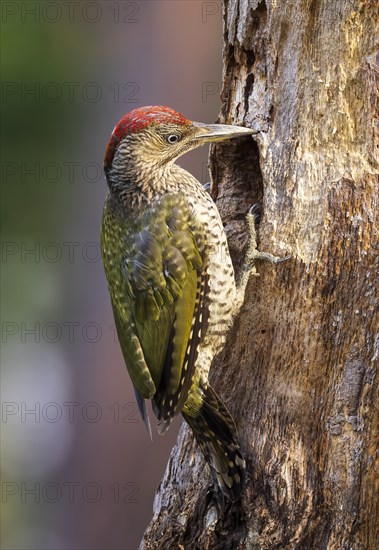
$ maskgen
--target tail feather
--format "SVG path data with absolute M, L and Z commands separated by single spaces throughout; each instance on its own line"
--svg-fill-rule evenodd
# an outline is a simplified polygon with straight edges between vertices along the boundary
M 137 389 L 134 386 L 134 389 L 136 400 L 138 407 L 140 413 L 146 428 L 150 436 L 151 441 L 152 439 L 152 434 L 150 422 L 145 400 L 143 399 Z
M 205 391 L 203 388 L 203 404 L 195 417 L 182 412 L 184 418 L 191 428 L 207 462 L 222 491 L 230 500 L 235 501 L 241 497 L 245 468 L 245 462 L 242 456 L 236 436 L 236 429 L 232 416 L 214 390 L 209 385 Z

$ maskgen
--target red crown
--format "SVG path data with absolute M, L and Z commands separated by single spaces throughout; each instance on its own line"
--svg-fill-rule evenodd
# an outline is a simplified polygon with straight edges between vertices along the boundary
M 152 124 L 165 123 L 169 123 L 181 125 L 189 125 L 190 121 L 172 108 L 163 106 L 146 106 L 135 109 L 123 116 L 115 127 L 113 131 L 107 147 L 104 162 L 104 168 L 107 169 L 112 163 L 116 149 L 123 137 L 129 134 L 137 133 Z

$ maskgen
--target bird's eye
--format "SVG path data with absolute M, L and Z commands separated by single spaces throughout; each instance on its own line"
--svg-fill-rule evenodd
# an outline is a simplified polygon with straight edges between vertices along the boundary
M 177 134 L 171 134 L 166 137 L 168 144 L 174 144 L 178 142 L 180 138 L 181 137 Z

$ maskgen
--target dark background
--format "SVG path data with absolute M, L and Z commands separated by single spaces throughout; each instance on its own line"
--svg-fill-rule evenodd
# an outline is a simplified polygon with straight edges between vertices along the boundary
M 221 3 L 196 1 L 88 2 L 1 2 L 2 135 L 1 139 L 2 201 L 2 344 L 1 348 L 2 434 L 1 486 L 2 492 L 1 548 L 8 549 L 106 550 L 136 549 L 152 513 L 153 496 L 174 443 L 180 418 L 163 439 L 155 433 L 151 443 L 137 412 L 132 389 L 115 336 L 107 288 L 100 258 L 99 229 L 106 187 L 101 168 L 106 145 L 114 125 L 124 113 L 140 105 L 159 104 L 172 106 L 192 120 L 214 122 L 218 114 L 221 77 Z M 204 147 L 181 159 L 179 163 L 205 183 L 208 150 Z

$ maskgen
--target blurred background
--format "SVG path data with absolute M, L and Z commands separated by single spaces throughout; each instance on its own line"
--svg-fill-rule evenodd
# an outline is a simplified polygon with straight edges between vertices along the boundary
M 1 141 L 2 202 L 1 397 L 2 404 L 1 461 L 1 548 L 5 550 L 96 550 L 135 550 L 152 515 L 153 498 L 177 435 L 180 418 L 163 439 L 155 431 L 152 443 L 136 410 L 134 396 L 116 338 L 106 283 L 100 258 L 99 233 L 103 202 L 107 191 L 102 172 L 103 155 L 112 129 L 124 113 L 140 105 L 159 104 L 171 106 L 193 120 L 213 123 L 219 114 L 222 62 L 222 24 L 221 1 L 179 1 L 16 2 L 4 0 L 1 4 L 2 30 L 1 34 L 2 110 Z M 203 182 L 208 181 L 206 148 L 183 157 L 179 163 Z

